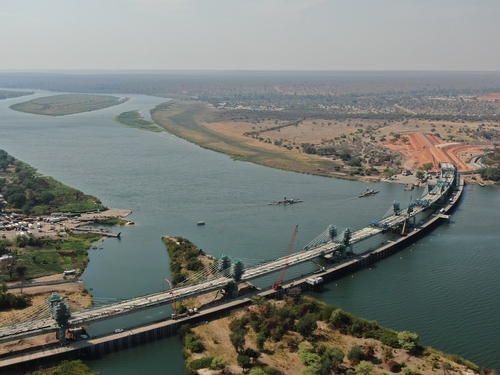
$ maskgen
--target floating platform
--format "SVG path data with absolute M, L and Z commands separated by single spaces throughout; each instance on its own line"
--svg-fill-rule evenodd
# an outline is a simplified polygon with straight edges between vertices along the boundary
M 269 203 L 267 204 L 270 205 L 284 205 L 298 203 L 303 202 L 303 200 L 297 199 L 286 199 L 286 198 L 283 200 L 277 201 Z

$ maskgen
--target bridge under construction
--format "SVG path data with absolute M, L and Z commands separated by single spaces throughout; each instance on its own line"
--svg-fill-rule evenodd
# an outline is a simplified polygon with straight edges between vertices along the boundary
M 299 251 L 292 253 L 293 241 L 297 232 L 296 226 L 287 256 L 246 268 L 242 260 L 237 259 L 233 261 L 227 256 L 223 255 L 209 267 L 195 274 L 168 291 L 164 291 L 71 313 L 68 306 L 56 295 L 49 298 L 46 317 L 0 328 L 0 342 L 22 337 L 26 337 L 48 332 L 59 331 L 62 335 L 66 329 L 83 325 L 168 304 L 212 291 L 221 290 L 228 290 L 228 285 L 234 286 L 241 282 L 246 282 L 268 274 L 281 271 L 280 279 L 273 286 L 274 290 L 280 288 L 286 268 L 295 266 L 320 258 L 329 258 L 333 261 L 341 261 L 358 256 L 366 256 L 392 241 L 415 231 L 432 216 L 441 214 L 453 195 L 461 186 L 457 170 L 452 163 L 440 163 L 440 176 L 434 184 L 428 184 L 421 198 L 410 201 L 406 208 L 395 202 L 381 220 L 371 222 L 367 227 L 357 230 L 347 228 L 339 233 L 336 226 L 330 224 L 327 229 Z

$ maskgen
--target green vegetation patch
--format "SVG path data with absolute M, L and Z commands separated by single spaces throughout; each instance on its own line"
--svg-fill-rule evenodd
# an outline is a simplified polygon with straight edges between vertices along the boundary
M 50 177 L 41 175 L 36 172 L 36 169 L 16 159 L 3 150 L 0 150 L 0 192 L 7 203 L 0 200 L 0 210 L 5 209 L 12 211 L 22 212 L 27 215 L 32 215 L 37 216 L 54 212 L 84 212 L 98 210 L 106 210 L 100 200 L 68 186 Z
M 40 369 L 34 372 L 27 373 L 27 375 L 99 375 L 99 373 L 91 371 L 89 367 L 79 359 L 74 361 L 63 361 L 60 365 L 44 369 Z
M 34 94 L 34 92 L 28 92 L 14 91 L 4 90 L 0 90 L 0 100 L 5 99 L 19 97 L 23 96 L 30 95 Z
M 205 254 L 202 249 L 198 249 L 198 247 L 187 239 L 180 237 L 175 237 L 163 236 L 162 241 L 166 244 L 170 259 L 170 266 L 172 277 L 172 282 L 175 286 L 204 268 L 205 266 L 202 260 L 207 264 L 211 264 L 214 260 L 207 256 Z
M 58 95 L 34 99 L 29 101 L 12 105 L 10 108 L 17 111 L 50 116 L 60 116 L 93 111 L 102 109 L 121 104 L 128 100 L 128 98 L 121 99 L 115 96 L 103 95 L 79 94 L 65 94 L 61 95 Z
M 138 110 L 133 110 L 135 111 L 124 112 L 114 118 L 115 121 L 130 127 L 153 132 L 163 132 L 164 130 L 160 127 L 153 121 L 144 120 L 144 117 L 140 114 Z
M 133 223 L 129 221 L 119 217 L 104 217 L 106 218 L 99 219 L 95 219 L 94 218 L 93 223 L 99 225 L 120 226 L 123 226 L 128 224 L 132 224 Z
M 65 270 L 76 269 L 83 270 L 88 262 L 88 250 L 92 244 L 101 238 L 99 234 L 68 234 L 64 237 L 59 239 L 47 238 L 43 238 L 23 235 L 15 237 L 13 244 L 17 249 L 12 252 L 13 257 L 11 261 L 5 262 L 2 272 L 0 274 L 0 281 L 16 281 L 22 278 L 29 279 L 55 274 L 61 273 Z M 17 269 L 20 264 L 26 267 L 24 274 L 20 275 Z
M 500 181 L 500 148 L 495 147 L 495 148 L 486 154 L 482 161 L 484 166 L 478 170 L 478 172 L 484 180 Z
M 7 292 L 7 285 L 3 282 L 0 286 L 0 311 L 3 311 L 13 309 L 22 309 L 27 307 L 31 305 L 31 300 L 30 296 L 26 295 L 16 295 Z

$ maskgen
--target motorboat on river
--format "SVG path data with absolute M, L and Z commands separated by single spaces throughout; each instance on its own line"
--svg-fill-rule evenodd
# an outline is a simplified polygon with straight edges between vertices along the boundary
M 378 192 L 379 194 L 379 190 L 368 189 L 368 187 L 366 191 L 361 193 L 360 195 L 359 193 L 359 197 L 363 197 L 377 194 Z

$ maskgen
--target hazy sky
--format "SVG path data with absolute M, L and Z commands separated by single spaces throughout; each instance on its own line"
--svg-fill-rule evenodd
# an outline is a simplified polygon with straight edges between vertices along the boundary
M 143 69 L 278 70 L 500 70 L 500 0 L 0 0 L 0 69 Z

